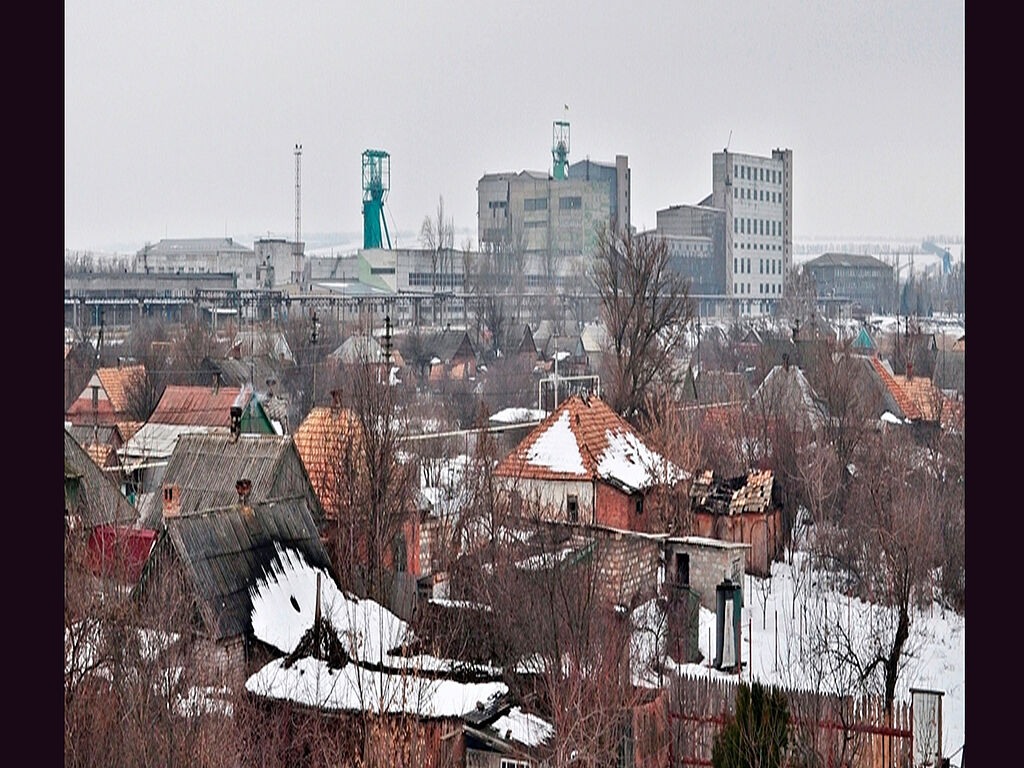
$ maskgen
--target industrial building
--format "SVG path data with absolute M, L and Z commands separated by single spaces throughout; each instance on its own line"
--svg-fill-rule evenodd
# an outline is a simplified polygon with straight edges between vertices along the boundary
M 726 227 L 726 215 L 724 210 L 705 205 L 684 205 L 671 206 L 657 211 L 657 228 L 645 235 L 660 238 L 668 248 L 671 268 L 689 279 L 691 295 L 721 295 L 725 293 L 726 273 L 725 267 L 726 251 L 725 233 Z
M 869 255 L 826 253 L 808 262 L 803 266 L 815 282 L 817 298 L 841 298 L 850 300 L 864 312 L 884 313 L 891 310 L 895 300 L 892 267 Z
M 553 172 L 524 171 L 485 174 L 478 182 L 478 239 L 481 250 L 506 248 L 523 255 L 526 267 L 525 282 L 527 290 L 561 285 L 573 266 L 594 253 L 600 228 L 628 229 L 630 225 L 630 174 L 627 155 L 617 155 L 613 163 L 585 160 L 569 165 L 569 123 L 559 121 L 554 123 L 552 152 Z
M 784 276 L 792 269 L 792 149 L 774 149 L 771 157 L 734 153 L 724 150 L 713 155 L 713 190 L 710 202 L 712 206 L 725 211 L 726 273 L 725 294 L 739 299 L 739 313 L 746 315 L 767 314 L 783 296 Z
M 132 271 L 150 274 L 230 273 L 237 275 L 237 288 L 245 290 L 259 288 L 258 263 L 255 252 L 250 248 L 229 238 L 162 239 L 157 244 L 147 244 L 136 253 Z

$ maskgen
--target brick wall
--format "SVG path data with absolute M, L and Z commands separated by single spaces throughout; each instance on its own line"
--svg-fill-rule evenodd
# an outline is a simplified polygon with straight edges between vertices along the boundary
M 659 570 L 661 558 L 660 541 L 592 528 L 586 532 L 594 537 L 597 549 L 598 567 L 602 598 L 611 603 L 630 606 L 654 596 L 657 592 Z
M 666 582 L 676 584 L 675 553 L 681 553 L 689 556 L 689 584 L 691 589 L 697 593 L 701 605 L 710 610 L 716 610 L 716 588 L 726 577 L 743 586 L 745 550 L 738 547 L 730 548 L 679 540 L 674 540 L 667 545 L 670 551 L 666 569 Z
M 781 538 L 779 534 L 781 525 L 781 510 L 776 510 L 762 514 L 748 513 L 737 515 L 717 515 L 699 511 L 694 514 L 696 535 L 725 541 L 750 544 L 745 563 L 747 572 L 760 576 L 770 576 L 770 563 L 777 558 L 781 548 Z

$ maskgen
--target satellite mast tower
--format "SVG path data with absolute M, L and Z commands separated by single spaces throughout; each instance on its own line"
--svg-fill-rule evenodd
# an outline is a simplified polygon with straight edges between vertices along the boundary
M 296 144 L 294 149 L 295 163 L 295 229 L 293 246 L 294 264 L 294 270 L 292 276 L 292 282 L 301 284 L 303 271 L 303 245 L 301 239 L 301 164 L 302 144 Z
M 392 248 L 383 209 L 384 200 L 389 190 L 390 182 L 390 156 L 386 151 L 367 149 L 362 154 L 363 223 L 364 235 L 364 249 L 383 247 L 381 232 L 382 225 L 388 248 Z

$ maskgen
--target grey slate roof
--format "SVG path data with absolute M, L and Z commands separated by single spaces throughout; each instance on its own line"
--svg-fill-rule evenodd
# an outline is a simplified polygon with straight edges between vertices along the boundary
M 859 254 L 827 253 L 803 264 L 805 268 L 824 267 L 829 266 L 869 268 L 889 268 L 887 264 L 876 258 L 869 255 Z
M 210 508 L 229 506 L 237 502 L 236 481 L 247 478 L 252 482 L 250 499 L 255 503 L 270 499 L 304 497 L 309 503 L 315 521 L 322 522 L 322 512 L 292 439 L 286 436 L 243 434 L 234 443 L 228 434 L 193 434 L 180 437 L 163 476 L 164 486 L 177 486 L 180 490 L 180 509 L 183 516 Z
M 117 524 L 132 525 L 136 519 L 136 512 L 114 483 L 89 456 L 72 435 L 65 428 L 64 434 L 65 488 L 65 509 L 75 515 L 80 516 L 84 525 L 88 527 L 105 524 Z M 77 492 L 68 486 L 77 486 Z
M 252 249 L 240 243 L 236 242 L 231 238 L 194 238 L 172 239 L 166 238 L 153 245 L 147 246 L 149 253 L 162 254 L 209 252 L 234 252 L 253 253 Z
M 301 552 L 312 566 L 330 571 L 330 564 L 305 498 L 282 501 L 255 503 L 250 510 L 237 505 L 206 510 L 199 513 L 167 518 L 165 535 L 184 567 L 198 599 L 205 622 L 214 639 L 230 638 L 242 634 L 251 635 L 252 589 L 279 559 L 277 547 L 293 548 Z

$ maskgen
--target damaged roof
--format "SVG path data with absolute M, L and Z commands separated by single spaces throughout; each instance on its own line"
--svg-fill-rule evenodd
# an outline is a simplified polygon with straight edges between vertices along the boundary
M 726 479 L 715 476 L 712 470 L 706 469 L 698 475 L 691 488 L 690 495 L 696 505 L 721 514 L 737 515 L 747 513 L 760 513 L 769 510 L 773 505 L 774 477 L 771 470 L 752 470 L 746 475 Z
M 632 493 L 664 481 L 673 482 L 683 477 L 682 470 L 648 447 L 636 430 L 598 397 L 573 395 L 528 434 L 513 451 L 498 466 L 495 474 L 506 477 L 543 480 L 602 480 Z

